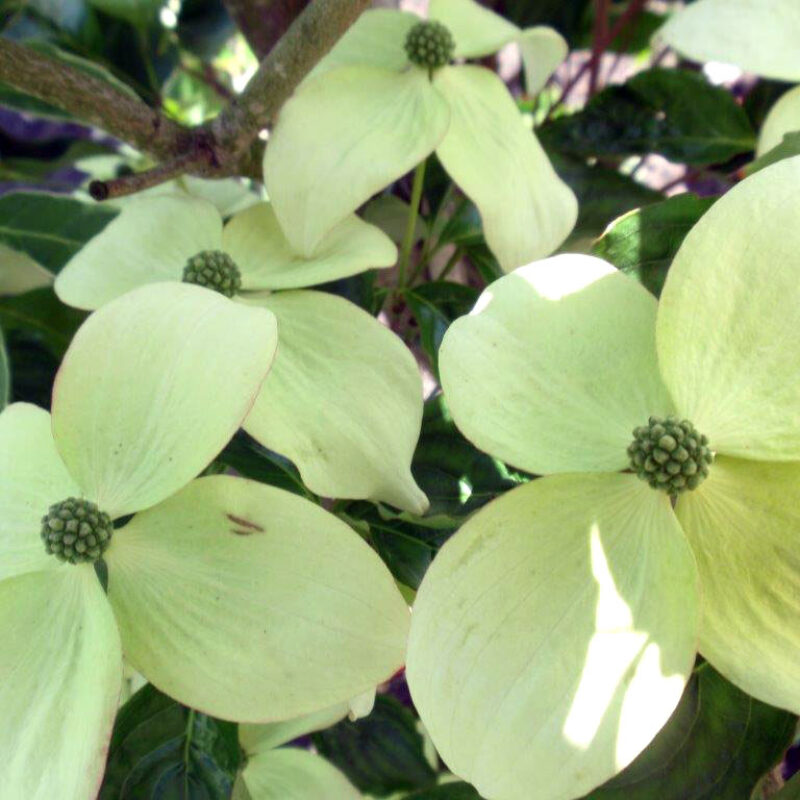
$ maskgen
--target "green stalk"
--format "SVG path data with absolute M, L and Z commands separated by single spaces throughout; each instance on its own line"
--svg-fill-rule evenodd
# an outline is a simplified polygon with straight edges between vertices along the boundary
M 423 187 L 426 161 L 422 160 L 417 166 L 414 173 L 411 198 L 406 230 L 402 244 L 398 263 L 397 286 L 398 292 L 402 292 L 405 288 L 411 253 L 413 247 L 416 227 Z

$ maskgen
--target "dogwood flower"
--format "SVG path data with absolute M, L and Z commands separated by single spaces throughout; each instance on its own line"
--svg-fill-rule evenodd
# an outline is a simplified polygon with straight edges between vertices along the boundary
M 492 71 L 473 65 L 448 65 L 452 59 L 485 56 L 513 39 L 522 40 L 529 67 L 530 92 L 536 92 L 565 54 L 566 46 L 556 32 L 542 27 L 524 32 L 470 0 L 432 0 L 428 22 L 403 11 L 380 9 L 366 11 L 284 105 L 269 140 L 265 157 L 265 181 L 280 224 L 295 251 L 310 255 L 330 229 L 374 194 L 413 168 L 435 151 L 443 166 L 479 209 L 487 242 L 505 270 L 551 253 L 563 242 L 575 224 L 578 206 L 573 193 L 557 176 L 534 134 L 525 126 L 516 105 L 502 81 Z
M 716 61 L 733 64 L 744 70 L 769 78 L 792 82 L 800 82 L 800 52 L 796 44 L 800 39 L 800 5 L 794 0 L 773 0 L 768 7 L 757 0 L 699 0 L 670 17 L 657 33 L 657 38 L 687 57 L 699 61 Z M 800 86 L 784 94 L 770 111 L 760 132 L 756 156 L 760 156 L 780 144 L 785 134 L 800 130 Z
M 315 255 L 307 259 L 295 255 L 281 232 L 269 203 L 259 203 L 235 214 L 225 226 L 218 211 L 206 201 L 187 197 L 160 196 L 132 202 L 67 264 L 56 280 L 55 291 L 66 304 L 92 310 L 137 286 L 155 282 L 192 281 L 235 298 L 234 308 L 246 316 L 254 304 L 271 310 L 278 319 L 280 344 L 277 359 L 243 427 L 265 446 L 290 458 L 297 466 L 306 485 L 323 496 L 380 500 L 416 513 L 423 513 L 428 501 L 410 474 L 411 460 L 421 424 L 422 386 L 415 360 L 399 339 L 378 321 L 348 301 L 330 294 L 294 289 L 340 278 L 374 266 L 385 267 L 396 262 L 396 247 L 383 232 L 350 214 L 322 240 Z
M 446 334 L 439 357 L 444 392 L 458 427 L 480 448 L 526 471 L 546 475 L 506 494 L 479 511 L 440 551 L 423 581 L 414 608 L 406 673 L 415 704 L 441 755 L 451 769 L 493 800 L 524 800 L 534 785 L 541 800 L 579 798 L 626 766 L 650 741 L 675 708 L 699 650 L 728 680 L 765 702 L 800 712 L 800 564 L 796 539 L 800 530 L 800 318 L 798 201 L 799 157 L 759 171 L 720 199 L 690 232 L 672 265 L 659 303 L 632 279 L 592 256 L 563 255 L 528 265 L 488 286 L 471 315 L 458 320 Z
M 97 795 L 123 676 L 122 657 L 161 690 L 185 704 L 221 718 L 257 722 L 289 718 L 323 708 L 374 688 L 403 662 L 408 610 L 383 562 L 346 525 L 311 502 L 266 485 L 225 475 L 193 480 L 241 425 L 275 353 L 277 337 L 275 316 L 261 308 L 246 308 L 195 286 L 176 284 L 138 288 L 93 314 L 76 333 L 55 381 L 51 414 L 25 402 L 10 405 L 0 413 L 0 709 L 5 723 L 0 730 L 0 796 L 6 798 L 83 800 Z M 123 527 L 113 523 L 134 514 Z

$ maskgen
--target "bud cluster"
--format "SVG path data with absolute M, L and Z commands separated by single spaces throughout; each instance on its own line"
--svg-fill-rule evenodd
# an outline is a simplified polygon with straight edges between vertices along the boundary
M 232 258 L 226 253 L 222 251 L 203 251 L 189 258 L 183 272 L 183 281 L 199 285 L 216 291 L 230 298 L 234 296 L 241 287 L 241 273 Z
M 74 564 L 97 561 L 108 546 L 113 532 L 112 521 L 108 515 L 100 511 L 94 503 L 80 498 L 69 498 L 51 506 L 42 520 L 41 535 L 48 553 L 54 555 L 60 560 Z
M 652 488 L 660 489 L 674 496 L 686 490 L 695 489 L 707 477 L 713 458 L 706 436 L 698 433 L 690 421 L 671 416 L 664 418 L 654 416 L 649 418 L 648 425 L 637 427 L 633 432 L 635 438 L 627 450 L 632 468 L 640 478 L 647 481 Z
M 421 21 L 413 26 L 407 34 L 404 47 L 410 61 L 415 65 L 433 70 L 447 65 L 452 58 L 455 48 L 455 42 L 448 28 L 436 21 Z

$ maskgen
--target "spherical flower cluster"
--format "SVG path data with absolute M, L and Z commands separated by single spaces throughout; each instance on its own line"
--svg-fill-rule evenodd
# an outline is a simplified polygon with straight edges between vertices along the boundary
M 100 558 L 110 542 L 113 531 L 112 521 L 108 515 L 98 509 L 97 505 L 87 500 L 71 497 L 63 501 L 51 505 L 47 514 L 43 517 L 41 534 L 47 552 L 55 556 L 60 560 L 74 564 L 85 562 L 94 562 Z
M 448 28 L 435 20 L 417 22 L 409 31 L 405 40 L 404 48 L 411 62 L 418 66 L 433 69 L 441 68 L 450 62 L 455 50 L 455 42 Z

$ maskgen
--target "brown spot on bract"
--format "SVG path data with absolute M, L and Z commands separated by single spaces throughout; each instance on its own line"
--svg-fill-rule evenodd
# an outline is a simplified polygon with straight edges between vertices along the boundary
M 246 530 L 231 529 L 237 535 L 248 535 L 257 532 L 265 532 L 264 528 L 255 523 L 229 513 L 226 515 L 227 519 Z

